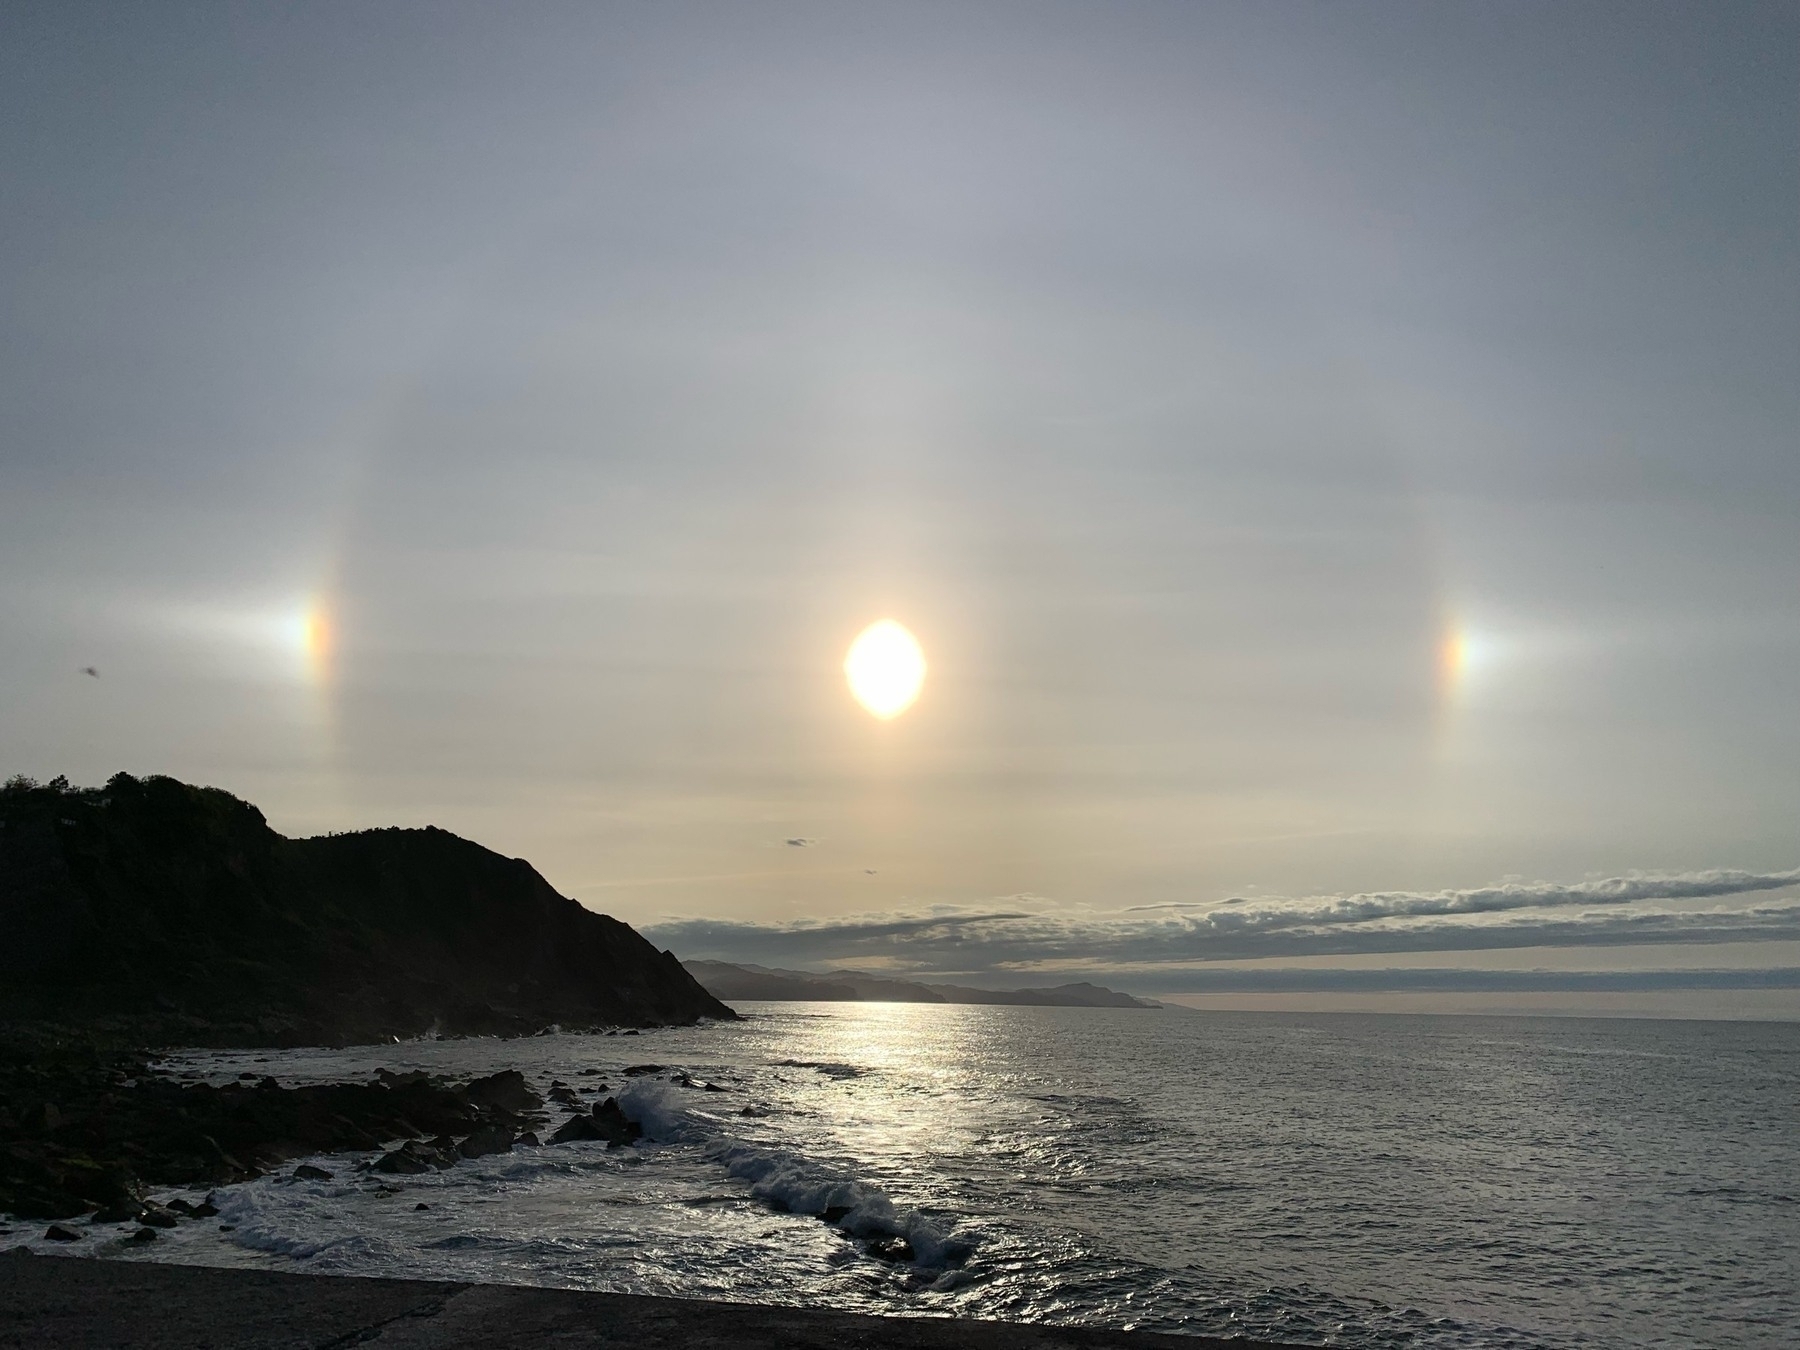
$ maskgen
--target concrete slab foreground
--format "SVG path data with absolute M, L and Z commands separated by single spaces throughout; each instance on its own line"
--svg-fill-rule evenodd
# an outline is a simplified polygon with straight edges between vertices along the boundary
M 387 1350 L 677 1350 L 1037 1350 L 1260 1350 L 1250 1341 L 944 1319 L 879 1318 L 833 1311 L 517 1287 L 371 1279 L 59 1257 L 0 1257 L 0 1350 L 347 1350 L 352 1346 Z

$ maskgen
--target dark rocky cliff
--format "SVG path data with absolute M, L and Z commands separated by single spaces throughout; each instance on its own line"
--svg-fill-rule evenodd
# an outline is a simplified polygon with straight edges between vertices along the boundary
M 378 1040 L 427 1032 L 520 1034 L 552 1024 L 646 1026 L 734 1016 L 669 956 L 627 926 L 560 895 L 531 867 L 439 829 L 387 829 L 292 840 L 272 831 L 256 808 L 220 790 L 120 774 L 99 790 L 12 782 L 0 791 L 0 1015 L 10 1024 L 55 1024 L 134 1041 L 197 1044 L 287 1044 Z

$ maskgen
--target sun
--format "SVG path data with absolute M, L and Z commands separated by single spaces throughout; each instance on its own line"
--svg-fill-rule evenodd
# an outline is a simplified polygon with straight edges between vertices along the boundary
M 887 618 L 870 625 L 852 642 L 843 665 L 852 695 L 868 711 L 881 720 L 893 719 L 913 704 L 919 695 L 927 668 L 921 646 L 905 626 Z

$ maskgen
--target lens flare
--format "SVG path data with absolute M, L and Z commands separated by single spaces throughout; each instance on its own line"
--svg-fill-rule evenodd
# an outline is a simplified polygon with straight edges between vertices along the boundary
M 869 626 L 853 641 L 843 664 L 851 693 L 862 706 L 879 720 L 893 719 L 912 705 L 919 695 L 927 668 L 920 644 L 906 628 L 895 621 L 883 619 Z

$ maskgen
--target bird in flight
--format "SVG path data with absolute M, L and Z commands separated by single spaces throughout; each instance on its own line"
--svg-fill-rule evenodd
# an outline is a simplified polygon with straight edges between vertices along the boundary
M 81 668 L 81 673 L 94 678 L 99 678 L 99 671 L 93 666 L 89 665 Z

